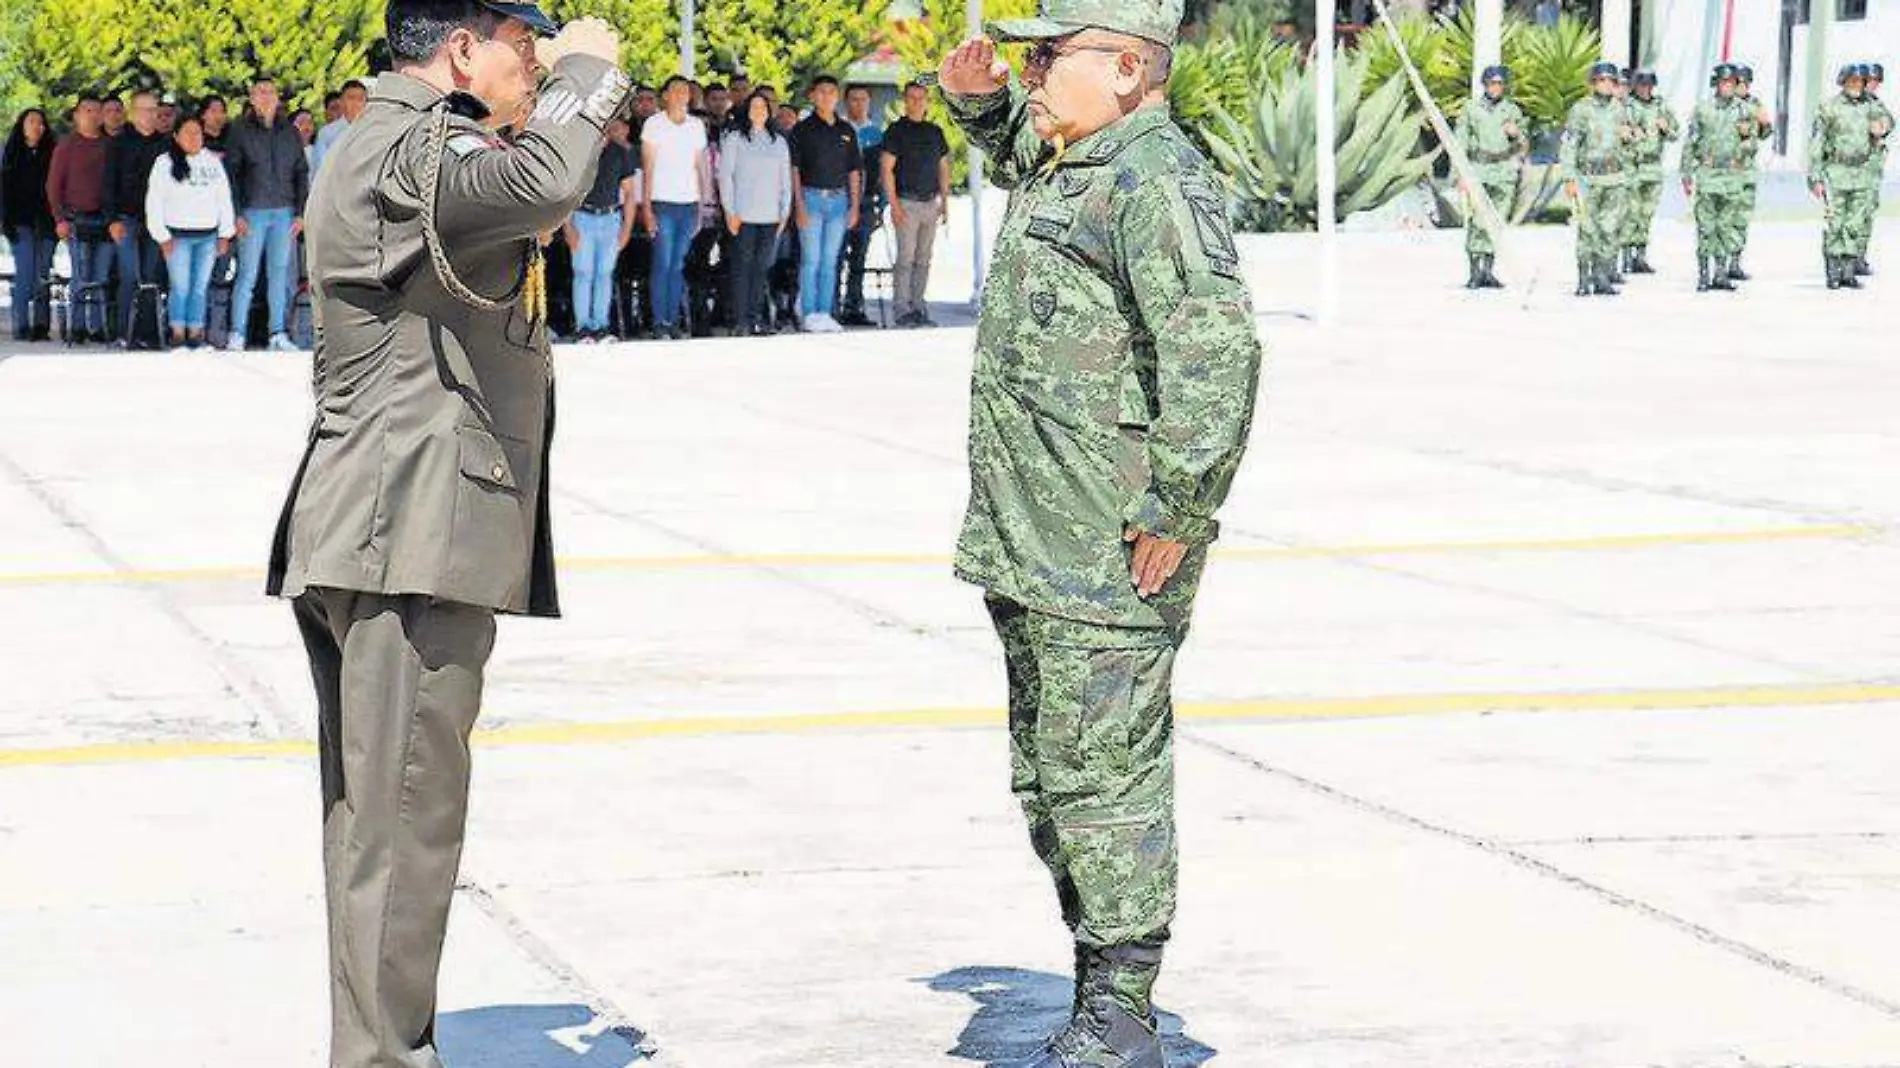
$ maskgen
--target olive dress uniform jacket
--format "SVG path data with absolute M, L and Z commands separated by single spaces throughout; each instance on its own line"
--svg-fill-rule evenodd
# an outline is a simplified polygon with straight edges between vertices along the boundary
M 540 88 L 536 111 L 510 141 L 478 122 L 487 110 L 471 96 L 443 93 L 400 72 L 382 76 L 364 112 L 326 156 L 307 209 L 307 243 L 317 331 L 313 372 L 317 417 L 277 529 L 267 592 L 291 598 L 312 587 L 427 596 L 514 614 L 558 615 L 548 508 L 548 455 L 555 421 L 547 326 L 519 299 L 540 232 L 557 227 L 592 185 L 608 122 L 624 103 L 630 82 L 614 65 L 592 56 L 563 57 Z M 423 216 L 436 164 L 435 228 L 455 277 L 497 308 L 479 308 L 448 289 L 425 241 Z M 443 107 L 448 111 L 446 137 L 438 128 Z

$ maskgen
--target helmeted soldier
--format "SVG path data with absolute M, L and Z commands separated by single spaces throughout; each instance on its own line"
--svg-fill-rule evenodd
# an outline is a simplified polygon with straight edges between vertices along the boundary
M 1635 138 L 1626 107 L 1617 94 L 1619 70 L 1615 63 L 1601 62 L 1591 66 L 1588 77 L 1592 93 L 1572 106 L 1565 124 L 1560 152 L 1566 190 L 1576 214 L 1578 296 L 1618 294 L 1613 282 L 1615 260 L 1622 231 L 1623 194 L 1627 182 L 1625 146 Z
M 1692 117 L 1681 159 L 1683 191 L 1693 198 L 1693 214 L 1697 232 L 1698 291 L 1733 291 L 1730 267 L 1732 258 L 1739 254 L 1745 210 L 1743 200 L 1753 122 L 1736 93 L 1739 81 L 1735 65 L 1724 63 L 1713 67 L 1710 80 L 1714 91 L 1713 98 L 1698 105 Z
M 1013 784 L 1074 941 L 1077 987 L 1070 1021 L 1030 1063 L 1037 1068 L 1163 1068 L 1152 997 L 1177 900 L 1170 680 L 1217 523 L 1249 434 L 1260 363 L 1260 347 L 1218 176 L 1168 114 L 1165 91 L 1181 0 L 1043 0 L 1037 17 L 994 24 L 991 38 L 1034 42 L 1016 83 L 988 37 L 966 41 L 944 60 L 938 76 L 953 118 L 991 158 L 991 178 L 1012 191 L 979 314 L 971 405 L 969 504 L 957 554 L 957 574 L 982 588 L 1008 665 Z
M 552 375 L 538 234 L 556 228 L 589 190 L 608 126 L 630 89 L 617 64 L 618 35 L 599 20 L 583 20 L 558 31 L 533 3 L 486 3 L 475 0 L 390 0 L 386 34 L 395 69 L 379 77 L 366 109 L 329 151 L 309 202 L 307 240 L 315 324 L 315 420 L 272 547 L 269 592 L 291 598 L 316 683 L 332 989 L 332 1068 L 441 1068 L 433 1037 L 437 975 L 467 814 L 470 742 L 498 613 L 557 615 L 549 524 L 547 456 L 553 428 Z M 497 129 L 518 121 L 531 94 L 539 102 L 505 141 Z
M 1651 229 L 1660 201 L 1663 176 L 1662 165 L 1665 144 L 1678 139 L 1680 132 L 1678 121 L 1665 100 L 1657 94 L 1658 78 L 1654 71 L 1638 70 L 1631 75 L 1631 92 L 1625 103 L 1638 136 L 1629 146 L 1631 170 L 1622 243 L 1622 250 L 1626 271 L 1631 274 L 1654 274 L 1647 258 Z
M 1459 118 L 1456 131 L 1457 139 L 1469 158 L 1484 193 L 1507 224 L 1514 209 L 1523 165 L 1529 150 L 1528 123 L 1521 109 L 1508 95 L 1510 72 L 1505 66 L 1486 67 L 1481 76 L 1483 91 L 1466 104 Z M 1466 248 L 1469 264 L 1468 288 L 1504 288 L 1495 273 L 1496 239 L 1484 224 L 1476 205 L 1476 190 L 1466 188 Z
M 1740 243 L 1728 267 L 1729 278 L 1734 281 L 1746 281 L 1750 278 L 1742 263 L 1758 202 L 1760 177 L 1760 151 L 1774 132 L 1774 123 L 1766 105 L 1752 94 L 1753 68 L 1745 63 L 1735 63 L 1737 83 L 1735 98 L 1743 113 L 1747 164 L 1740 204 Z
M 1837 79 L 1842 91 L 1819 107 L 1808 144 L 1808 180 L 1812 194 L 1826 205 L 1823 244 L 1827 288 L 1862 288 L 1855 268 L 1873 225 L 1876 178 L 1867 164 L 1892 131 L 1891 120 L 1864 94 L 1870 68 L 1862 63 L 1842 67 Z
M 1867 74 L 1865 95 L 1875 109 L 1889 131 L 1895 127 L 1895 116 L 1879 94 L 1884 82 L 1884 66 L 1877 62 L 1866 63 Z M 1883 186 L 1891 136 L 1882 139 L 1869 160 L 1868 169 L 1873 180 L 1873 212 L 1877 219 L 1880 210 Z M 1855 275 L 1863 277 L 1873 273 L 1868 257 L 1867 244 L 1871 242 L 1872 230 L 1870 226 L 1855 264 Z

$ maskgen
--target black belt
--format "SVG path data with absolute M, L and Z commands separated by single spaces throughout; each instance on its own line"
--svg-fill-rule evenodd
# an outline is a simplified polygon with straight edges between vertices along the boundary
M 605 214 L 619 214 L 623 211 L 621 205 L 616 205 L 605 207 L 598 207 L 583 205 L 575 210 L 583 213 L 600 215 Z

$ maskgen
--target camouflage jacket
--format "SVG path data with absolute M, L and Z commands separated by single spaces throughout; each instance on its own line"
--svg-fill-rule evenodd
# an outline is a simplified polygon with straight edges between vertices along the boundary
M 1877 183 L 1883 178 L 1895 121 L 1893 113 L 1879 97 L 1872 93 L 1866 93 L 1867 97 L 1876 111 L 1879 118 L 1883 120 L 1889 135 L 1880 139 L 1869 162 L 1869 168 Z
M 1468 103 L 1459 117 L 1456 132 L 1458 142 L 1469 156 L 1474 168 L 1482 179 L 1489 181 L 1513 181 L 1529 151 L 1528 122 L 1517 104 L 1507 98 L 1494 102 L 1487 95 L 1481 94 Z M 1500 205 L 1500 210 L 1509 212 L 1511 205 Z
M 1559 157 L 1566 180 L 1580 180 L 1606 186 L 1622 185 L 1626 180 L 1626 146 L 1636 138 L 1636 131 L 1624 102 L 1618 98 L 1593 94 L 1573 105 L 1568 114 L 1562 137 Z
M 1714 192 L 1735 192 L 1745 188 L 1754 141 L 1745 134 L 1745 128 L 1753 128 L 1745 102 L 1735 98 L 1726 99 L 1716 98 L 1699 104 L 1691 120 L 1682 155 L 1681 173 L 1699 188 Z
M 1818 110 L 1808 145 L 1808 181 L 1812 184 L 1825 184 L 1829 190 L 1862 190 L 1874 188 L 1880 179 L 1869 165 L 1885 136 L 1875 133 L 1885 118 L 1878 106 L 1867 97 L 1852 98 L 1841 92 L 1824 102 Z
M 1646 101 L 1632 94 L 1625 102 L 1638 137 L 1628 144 L 1628 160 L 1636 177 L 1650 181 L 1661 179 L 1665 143 L 1677 140 L 1681 134 L 1678 120 L 1660 95 L 1653 95 Z
M 1760 149 L 1773 134 L 1775 127 L 1764 104 L 1751 94 L 1737 96 L 1737 100 L 1741 107 L 1745 132 L 1744 139 L 1746 148 L 1747 182 L 1753 186 L 1758 180 Z
M 1012 192 L 979 312 L 970 414 L 970 499 L 956 558 L 957 576 L 1037 611 L 1087 622 L 1135 628 L 1185 628 L 1216 523 L 1213 515 L 1228 493 L 1250 432 L 1262 353 L 1217 179 L 1164 107 L 1146 108 L 1059 152 L 1034 136 L 1020 85 L 982 97 L 945 96 L 953 118 L 991 158 L 991 180 Z M 1155 597 L 1140 599 L 1129 578 L 1128 526 L 1188 544 L 1189 552 L 1173 579 Z

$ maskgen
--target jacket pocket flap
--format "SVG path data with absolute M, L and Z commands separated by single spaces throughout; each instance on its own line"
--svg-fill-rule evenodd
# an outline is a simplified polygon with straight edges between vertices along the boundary
M 494 436 L 475 428 L 461 426 L 458 430 L 461 472 L 468 478 L 510 490 L 518 489 L 513 468 L 500 442 Z

